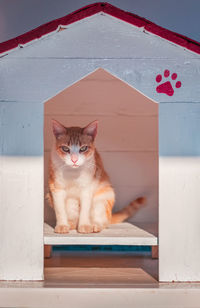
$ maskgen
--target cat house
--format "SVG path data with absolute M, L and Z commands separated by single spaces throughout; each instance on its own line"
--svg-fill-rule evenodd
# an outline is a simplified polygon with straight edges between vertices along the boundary
M 106 245 L 146 245 L 155 247 L 159 244 L 159 281 L 200 281 L 199 265 L 200 251 L 199 235 L 200 173 L 200 99 L 199 75 L 200 69 L 200 44 L 190 39 L 160 27 L 143 18 L 123 11 L 107 3 L 95 3 L 8 41 L 0 44 L 1 62 L 0 110 L 1 114 L 1 163 L 0 224 L 1 228 L 0 273 L 0 280 L 43 280 L 43 245 L 89 244 Z M 98 234 L 88 234 L 84 235 L 74 232 L 64 235 L 58 235 L 53 232 L 55 217 L 45 200 L 48 159 L 52 143 L 51 118 L 55 118 L 65 125 L 85 126 L 92 120 L 98 119 L 100 124 L 97 140 L 97 144 L 116 191 L 116 209 L 122 208 L 128 202 L 141 195 L 147 196 L 147 205 L 135 216 L 125 223 L 112 226 Z

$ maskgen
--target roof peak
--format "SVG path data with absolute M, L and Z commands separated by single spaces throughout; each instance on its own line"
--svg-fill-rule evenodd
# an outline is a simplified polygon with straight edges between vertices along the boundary
M 97 2 L 92 4 L 85 6 L 65 16 L 54 20 L 44 24 L 34 29 L 14 38 L 4 42 L 0 43 L 0 53 L 5 54 L 9 51 L 36 39 L 38 39 L 47 34 L 55 31 L 61 26 L 66 26 L 75 22 L 83 19 L 98 13 L 103 12 L 114 17 L 133 25 L 137 27 L 143 27 L 147 31 L 162 38 L 182 47 L 195 53 L 200 54 L 200 43 L 187 37 L 164 28 L 150 21 L 131 12 L 127 12 L 112 5 L 106 2 Z

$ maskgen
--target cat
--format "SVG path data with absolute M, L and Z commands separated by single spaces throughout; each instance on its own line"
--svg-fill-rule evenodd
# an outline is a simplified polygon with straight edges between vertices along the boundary
M 97 132 L 98 121 L 94 121 L 85 127 L 66 127 L 57 121 L 52 119 L 52 127 L 55 138 L 55 142 L 52 148 L 49 166 L 49 178 L 48 185 L 49 189 L 48 198 L 50 206 L 54 208 L 56 216 L 56 224 L 54 232 L 59 233 L 67 233 L 71 230 L 75 229 L 80 233 L 85 233 L 100 232 L 111 224 L 122 222 L 136 213 L 140 207 L 144 206 L 146 199 L 143 197 L 139 198 L 132 202 L 121 210 L 113 214 L 112 211 L 115 200 L 115 193 L 108 176 L 104 168 L 102 160 L 96 148 L 94 143 Z

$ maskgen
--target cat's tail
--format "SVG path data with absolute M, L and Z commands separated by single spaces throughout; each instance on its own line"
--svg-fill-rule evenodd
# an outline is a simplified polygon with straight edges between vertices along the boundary
M 117 212 L 112 214 L 111 224 L 114 224 L 122 222 L 131 217 L 142 207 L 144 206 L 146 202 L 146 198 L 144 197 L 140 197 L 133 201 L 127 206 L 125 207 L 121 210 Z

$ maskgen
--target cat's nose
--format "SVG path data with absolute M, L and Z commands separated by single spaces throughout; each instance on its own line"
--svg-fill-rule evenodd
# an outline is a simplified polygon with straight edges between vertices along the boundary
M 71 160 L 74 164 L 78 161 L 78 157 L 75 155 L 71 155 Z

